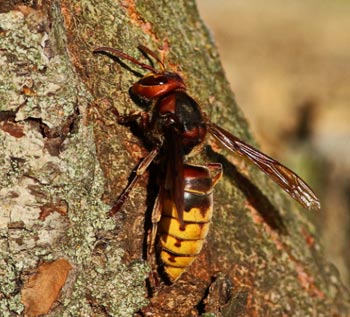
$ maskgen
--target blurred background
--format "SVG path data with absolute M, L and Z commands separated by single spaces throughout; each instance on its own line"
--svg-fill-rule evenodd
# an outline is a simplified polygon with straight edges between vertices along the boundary
M 264 152 L 276 158 L 295 171 L 307 181 L 321 199 L 323 209 L 315 214 L 315 218 L 321 237 L 326 259 L 336 265 L 346 286 L 350 287 L 350 77 L 350 1 L 344 0 L 269 0 L 265 1 L 253 0 L 198 0 L 197 2 L 202 18 L 211 31 L 220 53 L 222 62 L 238 103 L 250 123 L 251 130 Z

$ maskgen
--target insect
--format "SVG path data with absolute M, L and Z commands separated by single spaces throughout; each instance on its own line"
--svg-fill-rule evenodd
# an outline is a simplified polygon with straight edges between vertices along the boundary
M 178 73 L 167 71 L 163 63 L 158 57 L 156 53 L 143 45 L 137 46 L 143 54 L 153 58 L 160 65 L 159 70 L 148 64 L 143 63 L 118 49 L 107 47 L 95 48 L 94 53 L 110 54 L 119 58 L 127 60 L 150 72 L 131 86 L 130 95 L 142 100 L 151 101 L 151 107 L 149 111 L 132 112 L 122 116 L 114 110 L 119 123 L 124 124 L 135 122 L 141 127 L 146 141 L 152 146 L 148 154 L 137 167 L 127 186 L 120 195 L 116 203 L 109 212 L 113 216 L 122 206 L 139 177 L 145 172 L 152 162 L 156 160 L 159 165 L 159 192 L 154 204 L 152 215 L 153 226 L 150 245 L 154 245 L 157 235 L 160 247 L 159 257 L 170 282 L 176 281 L 201 251 L 208 230 L 213 208 L 213 189 L 222 175 L 222 168 L 220 163 L 213 163 L 201 166 L 187 164 L 187 158 L 197 153 L 203 144 L 208 133 L 221 143 L 227 149 L 238 154 L 257 166 L 293 198 L 306 208 L 311 209 L 320 209 L 320 202 L 308 185 L 292 171 L 280 163 L 247 144 L 209 120 L 198 104 L 187 92 L 185 83 Z

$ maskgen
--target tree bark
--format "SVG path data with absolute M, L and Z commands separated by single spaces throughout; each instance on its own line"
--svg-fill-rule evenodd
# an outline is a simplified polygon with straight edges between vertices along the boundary
M 189 93 L 198 101 L 211 119 L 245 141 L 254 145 L 247 123 L 237 106 L 224 75 L 213 40 L 200 19 L 194 1 L 63 1 L 35 2 L 31 5 L 15 5 L 10 1 L 1 7 L 0 26 L 0 100 L 1 170 L 0 189 L 0 308 L 4 316 L 28 315 L 71 316 L 255 316 L 347 316 L 349 312 L 349 295 L 342 285 L 335 268 L 324 262 L 311 214 L 300 208 L 263 174 L 230 154 L 220 151 L 213 140 L 208 140 L 208 145 L 193 162 L 221 162 L 224 167 L 224 177 L 215 190 L 215 209 L 211 230 L 203 251 L 186 273 L 174 285 L 154 284 L 157 277 L 146 280 L 147 276 L 156 276 L 151 259 L 145 259 L 147 229 L 154 193 L 152 185 L 153 171 L 138 182 L 121 211 L 112 219 L 106 213 L 125 186 L 133 168 L 147 152 L 140 139 L 124 126 L 118 125 L 111 111 L 112 106 L 122 113 L 139 108 L 129 97 L 128 90 L 142 72 L 139 68 L 124 61 L 114 61 L 104 56 L 94 56 L 91 51 L 98 46 L 112 46 L 141 59 L 137 46 L 143 44 L 160 53 L 169 69 L 180 73 L 186 81 Z M 107 97 L 112 103 L 97 102 Z

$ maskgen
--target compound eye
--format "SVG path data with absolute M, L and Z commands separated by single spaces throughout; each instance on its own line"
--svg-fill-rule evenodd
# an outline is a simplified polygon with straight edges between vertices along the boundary
M 158 76 L 150 76 L 143 78 L 139 81 L 140 84 L 144 86 L 154 86 L 163 85 L 168 83 L 168 79 L 164 76 L 162 75 Z

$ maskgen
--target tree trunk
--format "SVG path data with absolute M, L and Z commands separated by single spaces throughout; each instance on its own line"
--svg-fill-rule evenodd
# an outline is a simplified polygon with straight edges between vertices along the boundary
M 111 111 L 112 105 L 122 113 L 137 109 L 127 91 L 142 70 L 130 63 L 91 54 L 97 46 L 112 46 L 141 59 L 137 46 L 143 44 L 160 53 L 169 69 L 180 73 L 185 79 L 189 92 L 201 105 L 211 119 L 248 143 L 254 143 L 243 115 L 237 107 L 224 75 L 212 38 L 200 19 L 194 1 L 64 1 L 35 2 L 32 6 L 14 5 L 15 1 L 2 2 L 0 21 L 1 106 L 0 113 L 1 155 L 0 204 L 0 309 L 4 316 L 28 315 L 71 316 L 248 316 L 347 316 L 349 312 L 349 295 L 343 287 L 335 269 L 323 261 L 311 215 L 297 206 L 261 172 L 226 153 L 219 151 L 213 140 L 208 140 L 208 145 L 193 162 L 221 162 L 224 167 L 224 178 L 216 188 L 214 218 L 204 249 L 196 261 L 180 279 L 172 285 L 159 284 L 152 259 L 145 259 L 147 230 L 154 194 L 152 183 L 154 172 L 143 176 L 131 193 L 129 199 L 115 218 L 109 218 L 107 212 L 124 187 L 134 167 L 147 153 L 141 139 L 132 134 L 130 129 L 117 123 Z M 106 97 L 112 102 L 99 101 Z

